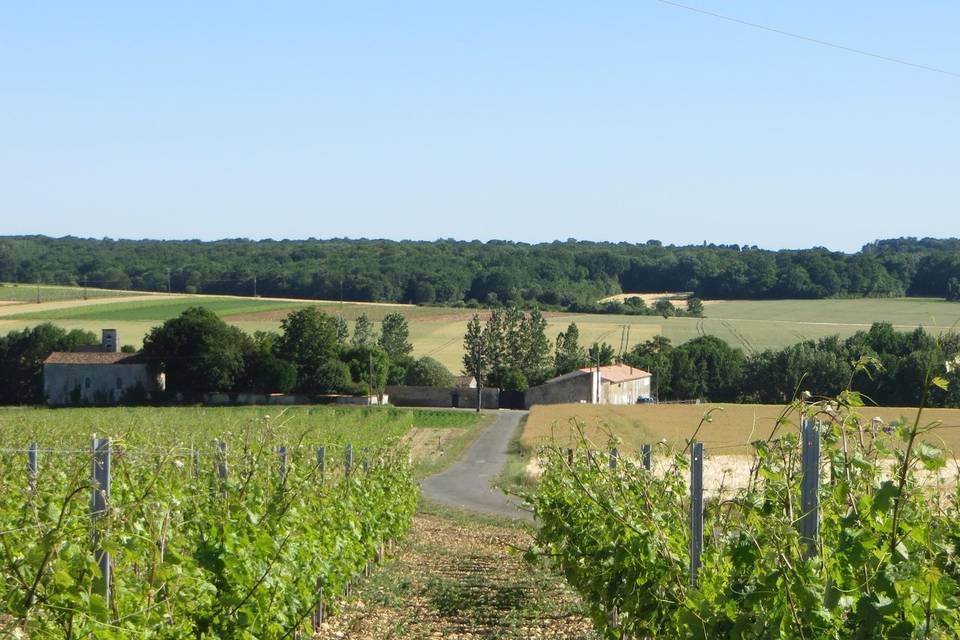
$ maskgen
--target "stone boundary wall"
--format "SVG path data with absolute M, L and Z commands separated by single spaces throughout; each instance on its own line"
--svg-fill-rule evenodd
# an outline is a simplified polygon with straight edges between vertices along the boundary
M 570 378 L 529 388 L 526 392 L 525 399 L 526 408 L 539 404 L 595 403 L 596 389 L 595 379 L 598 375 L 594 372 L 584 373 L 584 375 L 575 376 Z

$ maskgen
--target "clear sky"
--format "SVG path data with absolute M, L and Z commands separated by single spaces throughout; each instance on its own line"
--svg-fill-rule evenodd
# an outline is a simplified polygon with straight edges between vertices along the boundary
M 0 9 L 0 233 L 159 238 L 258 238 L 355 237 L 550 240 L 572 237 L 590 240 L 740 243 L 775 248 L 819 245 L 848 251 L 881 236 L 959 236 L 960 77 L 890 63 L 735 24 L 652 0 L 616 2 L 511 2 L 497 2 L 65 3 L 5 2 Z M 810 0 L 803 2 L 688 0 L 695 7 L 960 74 L 960 3 Z

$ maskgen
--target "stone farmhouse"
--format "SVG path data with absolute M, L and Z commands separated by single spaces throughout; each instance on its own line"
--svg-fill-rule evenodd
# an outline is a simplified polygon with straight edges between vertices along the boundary
M 591 404 L 634 404 L 650 397 L 652 374 L 646 371 L 621 364 L 607 366 L 584 368 L 547 380 L 544 384 L 528 389 L 525 398 L 526 408 L 538 404 L 584 403 Z
M 166 388 L 163 374 L 155 375 L 150 372 L 146 358 L 138 353 L 124 353 L 120 351 L 117 330 L 105 329 L 102 333 L 101 345 L 73 352 L 52 352 L 43 364 L 44 395 L 49 406 L 113 405 L 125 402 L 146 402 Z

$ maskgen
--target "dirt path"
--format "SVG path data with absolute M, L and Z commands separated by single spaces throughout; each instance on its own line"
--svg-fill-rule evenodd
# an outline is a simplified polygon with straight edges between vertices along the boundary
M 582 610 L 579 599 L 555 576 L 545 568 L 527 563 L 515 548 L 526 548 L 531 542 L 530 533 L 522 527 L 498 525 L 492 521 L 442 513 L 416 515 L 411 532 L 391 559 L 358 588 L 355 595 L 342 604 L 342 610 L 326 622 L 316 638 L 347 638 L 359 640 L 409 640 L 427 638 L 441 638 L 454 640 L 539 638 L 561 640 L 593 640 L 597 638 Z
M 481 434 L 462 458 L 445 471 L 425 479 L 422 486 L 424 497 L 447 506 L 532 522 L 532 515 L 519 502 L 491 486 L 491 482 L 502 470 L 507 459 L 508 446 L 526 411 L 498 411 L 496 421 Z

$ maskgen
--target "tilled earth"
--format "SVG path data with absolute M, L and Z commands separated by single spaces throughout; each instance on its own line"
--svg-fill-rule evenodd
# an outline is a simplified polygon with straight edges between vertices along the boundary
M 353 596 L 340 603 L 340 610 L 324 624 L 316 638 L 392 639 L 447 638 L 457 640 L 534 638 L 564 640 L 593 640 L 598 637 L 583 612 L 579 599 L 555 576 L 542 567 L 533 566 L 525 561 L 521 550 L 531 544 L 531 535 L 525 530 L 462 517 L 421 514 L 415 517 L 411 531 L 390 560 L 356 589 Z

